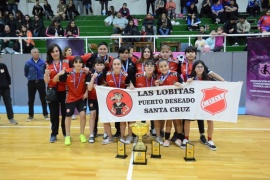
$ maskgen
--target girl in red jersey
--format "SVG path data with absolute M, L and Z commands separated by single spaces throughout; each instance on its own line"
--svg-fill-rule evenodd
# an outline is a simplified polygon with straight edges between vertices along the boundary
M 180 68 L 180 64 L 178 59 L 173 58 L 172 52 L 170 46 L 166 45 L 163 45 L 161 48 L 160 53 L 159 55 L 161 59 L 166 60 L 167 60 L 169 65 L 169 69 L 173 71 L 178 72 L 179 68 Z M 157 65 L 158 67 L 158 63 L 157 61 Z
M 123 71 L 122 70 L 122 61 L 119 59 L 117 58 L 112 61 L 112 70 L 107 73 L 106 76 L 106 80 L 107 84 L 109 87 L 120 88 L 126 88 L 126 79 L 128 75 L 128 74 Z M 108 138 L 104 140 L 103 140 L 102 144 L 108 144 L 113 142 L 113 135 L 112 135 L 110 123 L 104 123 L 104 127 L 107 134 L 108 134 Z M 123 139 L 119 139 L 121 140 L 124 142 L 126 141 Z M 121 124 L 121 130 L 123 127 L 121 122 Z M 124 124 L 125 126 L 125 121 Z
M 66 131 L 66 135 L 64 144 L 66 145 L 70 145 L 71 143 L 70 131 L 71 121 L 71 116 L 72 116 L 76 107 L 79 112 L 80 116 L 80 137 L 79 137 L 81 142 L 84 143 L 87 141 L 84 132 L 86 121 L 86 101 L 88 96 L 88 92 L 85 85 L 86 79 L 88 72 L 88 70 L 84 70 L 83 67 L 83 61 L 81 57 L 77 55 L 74 59 L 73 64 L 74 68 L 67 70 L 61 70 L 53 79 L 54 82 L 61 81 L 59 82 L 64 82 L 66 85 L 68 90 L 66 102 L 66 117 L 65 121 Z
M 159 69 L 161 73 L 162 74 L 159 74 L 157 80 L 155 81 L 155 85 L 158 86 L 166 86 L 170 85 L 181 86 L 181 85 L 183 82 L 183 81 L 179 74 L 176 72 L 169 70 L 169 66 L 167 61 L 165 60 L 160 60 L 158 64 Z M 163 142 L 163 146 L 168 147 L 170 144 L 170 134 L 172 126 L 172 120 L 167 120 L 166 123 L 165 137 L 165 141 Z M 178 133 L 177 132 L 177 136 L 176 145 L 181 144 L 181 139 L 180 141 L 181 136 L 180 132 L 182 132 L 181 121 L 182 120 L 174 120 L 175 121 L 175 128 Z M 159 125 L 161 124 L 160 121 L 155 121 L 155 127 L 157 135 L 158 141 L 159 143 L 160 141 L 160 134 L 159 134 L 161 126 Z
M 138 73 L 136 76 L 136 82 L 135 86 L 136 88 L 149 87 L 155 86 L 155 82 L 157 78 L 156 74 L 155 73 L 155 64 L 153 60 L 146 60 L 144 64 L 144 72 L 142 73 Z M 150 120 L 151 126 L 151 130 L 150 132 L 152 136 L 156 136 L 156 131 L 154 127 L 154 121 Z M 160 143 L 164 143 L 163 142 L 161 139 Z
M 66 135 L 65 124 L 66 110 L 65 106 L 66 96 L 66 88 L 65 83 L 61 82 L 53 82 L 53 80 L 54 76 L 62 70 L 64 69 L 68 69 L 69 68 L 69 64 L 65 62 L 63 62 L 63 58 L 61 49 L 57 44 L 53 44 L 48 47 L 47 52 L 47 67 L 45 71 L 44 79 L 47 84 L 48 82 L 48 88 L 57 88 L 57 101 L 47 103 L 49 104 L 51 123 L 51 128 L 52 132 L 51 133 L 50 142 L 53 143 L 57 140 L 58 131 L 59 127 L 59 103 L 61 106 L 61 112 L 62 118 L 61 122 L 62 132 L 65 137 Z
M 103 58 L 98 57 L 100 58 L 96 58 L 95 69 L 94 67 L 94 72 L 88 76 L 87 81 L 86 81 L 88 85 L 88 101 L 90 113 L 89 127 L 90 131 L 89 143 L 94 143 L 95 141 L 94 130 L 96 118 L 97 118 L 98 114 L 97 115 L 98 109 L 98 104 L 97 97 L 96 93 L 95 86 L 104 85 L 105 83 L 105 78 L 103 72 L 104 67 L 105 67 Z M 107 135 L 106 136 L 104 131 L 104 137 L 108 136 Z
M 136 64 L 136 71 L 137 73 L 141 73 L 144 72 L 144 63 L 145 61 L 150 59 L 154 59 L 153 54 L 153 53 L 152 49 L 148 46 L 147 46 L 145 47 L 144 47 L 141 54 L 141 58 L 137 60 L 135 64 Z
M 209 81 L 210 79 L 207 73 L 207 68 L 203 61 L 199 60 L 198 60 L 193 63 L 192 71 L 187 81 L 190 82 L 194 80 L 198 80 L 198 81 L 202 80 Z M 207 120 L 208 128 L 207 133 L 208 131 L 208 140 L 204 144 L 210 148 L 212 150 L 217 150 L 217 149 L 212 139 L 213 131 L 213 121 Z M 189 140 L 190 124 L 190 120 L 185 120 L 184 127 L 185 138 L 182 143 L 181 146 L 181 148 L 186 148 L 186 144 Z

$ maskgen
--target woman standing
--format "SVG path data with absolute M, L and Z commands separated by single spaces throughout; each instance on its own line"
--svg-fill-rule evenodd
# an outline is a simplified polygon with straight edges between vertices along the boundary
M 153 53 L 152 49 L 148 46 L 147 46 L 145 47 L 144 47 L 141 54 L 141 58 L 137 60 L 135 64 L 136 64 L 136 72 L 139 73 L 145 72 L 144 71 L 144 62 L 147 60 L 152 60 L 154 59 L 153 54 Z
M 23 39 L 22 40 L 23 53 L 30 53 L 31 51 L 31 50 L 35 45 L 34 41 L 30 38 L 32 37 L 32 33 L 31 31 L 27 29 L 26 25 L 22 25 L 21 28 L 21 30 L 19 36 L 22 37 L 27 37 L 31 39 Z
M 62 50 L 61 49 L 57 44 L 53 44 L 48 47 L 47 52 L 47 67 L 45 71 L 44 79 L 47 84 L 48 82 L 48 88 L 56 88 L 57 90 L 57 100 L 54 102 L 49 102 L 49 106 L 51 121 L 51 128 L 52 132 L 51 133 L 50 142 L 53 143 L 57 140 L 58 131 L 59 127 L 59 105 L 60 103 L 62 119 L 61 122 L 62 132 L 65 137 L 66 135 L 65 124 L 66 110 L 65 106 L 66 98 L 66 86 L 64 82 L 53 82 L 53 78 L 62 70 L 68 69 L 69 68 L 69 64 L 67 62 L 63 62 Z
M 194 80 L 200 81 L 202 80 L 209 81 L 210 79 L 207 73 L 207 68 L 202 60 L 198 60 L 193 63 L 191 74 L 189 77 L 190 78 L 186 81 L 190 82 Z M 213 121 L 207 120 L 208 128 L 207 132 L 208 134 L 208 138 L 205 144 L 207 146 L 212 150 L 217 150 L 217 149 L 212 139 L 213 131 L 214 127 L 213 126 Z M 185 120 L 184 124 L 184 128 L 185 138 L 182 143 L 181 146 L 181 148 L 186 148 L 186 144 L 189 140 L 190 124 L 190 120 Z

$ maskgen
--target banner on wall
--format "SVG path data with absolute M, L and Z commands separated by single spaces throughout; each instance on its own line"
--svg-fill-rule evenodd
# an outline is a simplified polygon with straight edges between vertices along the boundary
M 96 86 L 96 90 L 97 94 L 100 114 L 99 115 L 101 122 L 123 122 L 128 121 L 151 120 L 185 119 L 198 119 L 229 122 L 237 122 L 239 101 L 242 84 L 241 82 L 228 82 L 202 81 L 198 82 L 194 81 L 194 82 L 185 84 L 182 88 L 171 86 L 166 86 L 143 88 L 137 88 L 133 90 L 113 88 L 100 86 Z
M 59 45 L 62 50 L 62 53 L 66 47 L 70 47 L 72 50 L 72 54 L 75 55 L 83 55 L 84 53 L 84 45 L 85 47 L 84 41 L 83 39 L 73 38 L 67 38 L 63 39 L 47 39 L 46 41 L 47 47 L 48 49 L 48 46 L 52 44 L 56 44 Z
M 270 113 L 269 109 L 270 105 L 270 42 L 270 37 L 262 37 L 258 38 L 248 38 L 248 54 L 247 73 L 246 96 L 246 113 L 248 114 L 262 116 L 270 117 Z

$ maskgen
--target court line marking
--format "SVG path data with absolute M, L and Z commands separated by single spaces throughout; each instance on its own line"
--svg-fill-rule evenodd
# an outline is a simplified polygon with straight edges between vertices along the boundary
M 137 138 L 134 138 L 133 147 L 132 148 L 130 160 L 129 167 L 126 180 L 131 180 L 132 179 L 133 169 L 133 149 L 137 142 L 137 139 L 136 141 Z
M 259 130 L 270 131 L 270 128 L 214 128 L 214 130 L 248 130 L 257 131 Z M 0 128 L 50 128 L 50 125 L 46 126 L 20 126 L 16 125 L 2 126 L 0 124 Z M 70 128 L 72 129 L 78 129 L 81 127 L 77 126 L 73 126 L 73 127 Z M 101 129 L 104 127 L 99 127 L 97 128 Z M 192 129 L 199 129 L 197 128 L 189 128 Z M 116 127 L 112 127 L 110 128 L 114 128 Z

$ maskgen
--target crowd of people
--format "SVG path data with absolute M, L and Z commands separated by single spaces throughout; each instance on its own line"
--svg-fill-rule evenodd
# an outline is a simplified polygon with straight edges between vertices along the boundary
M 51 44 L 47 49 L 47 57 L 46 61 L 42 60 L 39 55 L 39 51 L 36 47 L 31 50 L 32 57 L 26 62 L 24 71 L 26 79 L 28 79 L 29 117 L 25 120 L 29 122 L 34 119 L 34 98 L 37 90 L 39 94 L 42 103 L 43 115 L 46 120 L 50 120 L 51 124 L 51 129 L 50 142 L 54 144 L 57 140 L 59 127 L 61 122 L 62 133 L 65 138 L 64 145 L 71 145 L 73 139 L 71 139 L 71 118 L 76 108 L 78 110 L 80 119 L 80 132 L 79 138 L 82 143 L 87 142 L 87 138 L 85 134 L 86 119 L 86 110 L 87 104 L 90 111 L 88 137 L 88 143 L 94 143 L 97 136 L 97 127 L 99 111 L 97 97 L 95 87 L 101 85 L 116 88 L 132 89 L 136 88 L 158 86 L 175 86 L 180 87 L 185 83 L 189 83 L 193 81 L 204 80 L 210 81 L 213 80 L 224 81 L 224 79 L 207 67 L 204 62 L 196 59 L 197 52 L 196 47 L 190 46 L 186 48 L 185 53 L 186 60 L 183 62 L 172 56 L 172 52 L 170 47 L 166 45 L 162 46 L 159 54 L 154 54 L 152 50 L 149 46 L 144 47 L 139 58 L 131 53 L 133 52 L 133 46 L 123 46 L 119 48 L 118 57 L 112 57 L 108 55 L 108 44 L 102 41 L 98 46 L 98 53 L 88 53 L 81 56 L 72 56 L 72 48 L 66 47 L 63 54 L 61 48 L 56 44 Z M 184 148 L 189 139 L 189 128 L 191 120 L 182 120 L 171 120 L 151 121 L 151 134 L 157 142 L 168 148 L 173 141 L 179 147 Z M 126 122 L 115 122 L 116 133 L 113 135 L 110 123 L 104 123 L 104 134 L 102 144 L 109 144 L 114 142 L 113 138 L 117 138 L 124 143 L 129 144 L 133 141 L 135 136 L 129 126 L 127 135 L 125 139 Z M 17 124 L 13 116 L 10 94 L 11 77 L 5 64 L 0 63 L 0 67 L 5 70 L 0 72 L 0 88 L 6 108 L 9 121 L 12 124 Z M 204 124 L 204 120 L 197 120 L 200 134 L 200 141 L 212 150 L 217 149 L 213 141 L 213 122 L 208 120 L 208 137 L 205 136 Z M 45 89 L 45 84 L 47 84 L 47 88 L 55 91 L 55 97 L 53 98 L 46 96 Z M 47 104 L 50 111 L 50 118 L 47 109 Z M 176 128 L 172 133 L 172 124 Z

